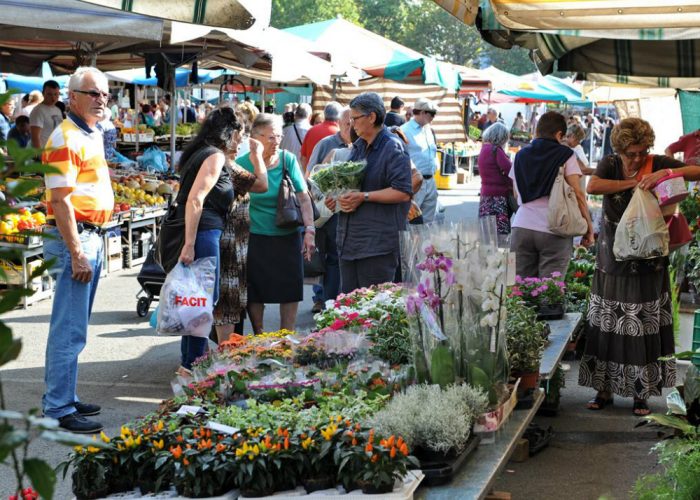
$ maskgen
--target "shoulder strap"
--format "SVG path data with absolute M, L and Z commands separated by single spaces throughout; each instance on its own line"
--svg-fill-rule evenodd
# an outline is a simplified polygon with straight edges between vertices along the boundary
M 293 124 L 292 124 L 294 131 L 300 145 L 303 143 L 303 140 L 302 140 L 298 131 L 295 123 Z
M 653 169 L 653 163 L 654 155 L 649 154 L 647 157 L 646 161 L 644 165 L 637 174 L 636 179 L 637 181 L 641 181 L 643 177 L 652 173 Z

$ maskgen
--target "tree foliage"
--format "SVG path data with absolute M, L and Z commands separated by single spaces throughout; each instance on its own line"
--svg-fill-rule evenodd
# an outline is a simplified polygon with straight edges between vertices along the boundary
M 508 50 L 499 49 L 482 40 L 477 30 L 472 26 L 467 26 L 430 0 L 272 0 L 272 26 L 283 28 L 332 19 L 340 16 L 382 36 L 424 54 L 457 64 L 478 67 L 493 65 L 503 70 L 517 74 L 531 73 L 535 68 L 526 50 L 518 47 Z

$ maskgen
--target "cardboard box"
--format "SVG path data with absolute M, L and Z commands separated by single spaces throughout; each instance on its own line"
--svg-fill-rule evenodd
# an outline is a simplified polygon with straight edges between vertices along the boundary
M 109 273 L 123 269 L 123 263 L 121 251 L 121 246 L 118 254 L 112 255 L 107 256 L 107 272 Z
M 24 285 L 24 277 L 22 273 L 22 265 L 3 260 L 0 261 L 0 265 L 6 274 L 6 279 L 0 280 L 5 282 L 2 284 L 11 285 Z M 27 277 L 29 277 L 38 267 L 42 265 L 44 261 L 41 258 L 27 262 Z M 42 279 L 40 275 L 29 283 L 32 287 L 41 289 Z

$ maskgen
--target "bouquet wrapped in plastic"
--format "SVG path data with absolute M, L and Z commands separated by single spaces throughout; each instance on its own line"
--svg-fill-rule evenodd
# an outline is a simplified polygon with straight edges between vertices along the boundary
M 349 161 L 327 164 L 320 164 L 315 166 L 312 171 L 310 178 L 325 196 L 336 198 L 348 192 L 357 191 L 361 190 L 366 167 L 366 161 Z

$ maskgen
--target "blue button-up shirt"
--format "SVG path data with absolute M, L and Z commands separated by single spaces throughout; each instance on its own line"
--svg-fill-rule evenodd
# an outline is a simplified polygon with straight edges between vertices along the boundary
M 407 150 L 413 163 L 420 172 L 424 175 L 434 175 L 438 165 L 437 158 L 437 147 L 433 133 L 428 125 L 424 126 L 419 125 L 414 118 L 400 127 L 409 141 Z
M 362 202 L 355 212 L 339 214 L 337 233 L 337 241 L 340 258 L 348 260 L 354 260 L 394 253 L 399 254 L 399 231 L 404 230 L 410 202 L 391 204 L 385 204 L 370 202 Z M 364 139 L 358 139 L 354 144 L 350 161 L 366 160 L 367 164 L 362 187 L 363 193 L 390 188 L 412 195 L 410 159 L 398 137 L 383 128 L 369 146 Z

